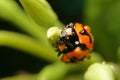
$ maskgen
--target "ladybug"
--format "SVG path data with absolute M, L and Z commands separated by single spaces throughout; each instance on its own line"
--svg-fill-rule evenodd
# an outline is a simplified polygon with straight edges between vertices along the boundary
M 86 25 L 86 26 L 81 25 L 83 24 L 78 23 L 72 24 L 74 23 L 71 23 L 69 24 L 62 30 L 58 40 L 57 42 L 56 51 L 58 52 L 58 56 L 62 55 L 61 57 L 61 61 L 65 63 L 77 63 L 85 60 L 90 58 L 90 51 L 91 51 L 93 47 L 93 42 L 94 44 L 92 34 L 90 32 L 90 27 Z

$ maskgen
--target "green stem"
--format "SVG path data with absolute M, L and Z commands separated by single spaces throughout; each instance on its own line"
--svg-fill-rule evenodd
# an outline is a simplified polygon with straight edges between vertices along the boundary
M 46 33 L 44 29 L 35 23 L 30 17 L 26 16 L 26 15 L 22 10 L 17 4 L 14 0 L 0 0 L 0 18 L 2 18 L 15 24 L 16 25 L 18 25 L 15 27 L 18 27 L 23 30 L 29 34 L 30 34 L 35 37 L 41 40 L 42 41 L 44 41 L 46 35 L 44 34 Z
M 23 75 L 18 75 L 6 77 L 4 78 L 0 78 L 0 80 L 37 80 L 38 75 L 36 74 L 21 74 Z
M 66 74 L 68 70 L 66 66 L 66 65 L 60 63 L 56 63 L 54 64 L 46 66 L 43 70 L 42 68 L 42 72 L 41 70 L 38 76 L 38 80 L 63 80 L 65 76 L 65 74 Z
M 48 2 L 45 0 L 20 0 L 20 1 L 26 12 L 27 13 L 31 16 L 34 21 L 36 21 L 36 23 L 47 29 L 50 27 L 55 26 L 56 22 L 59 21 L 56 14 L 55 13 L 52 9 Z
M 29 37 L 28 36 L 13 32 L 5 31 L 0 31 L 0 46 L 4 46 L 2 45 L 6 46 L 21 50 L 29 53 L 38 57 L 42 58 L 51 62 L 53 62 L 57 60 L 57 59 L 55 52 L 50 48 L 52 47 L 46 46 L 42 44 L 36 40 L 33 39 Z
M 87 69 L 89 66 L 90 65 L 96 62 L 102 62 L 103 60 L 100 55 L 97 54 L 93 52 L 90 54 L 92 54 L 91 57 L 92 58 L 84 62 L 82 62 L 79 64 L 69 64 L 57 63 L 50 65 L 49 65 L 42 70 L 39 74 L 39 79 L 37 80 L 63 80 L 64 79 L 66 74 L 68 74 L 72 72 L 76 72 L 75 71 L 80 73 L 84 73 Z

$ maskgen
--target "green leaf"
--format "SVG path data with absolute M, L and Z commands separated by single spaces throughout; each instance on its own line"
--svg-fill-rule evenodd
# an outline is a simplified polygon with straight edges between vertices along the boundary
M 46 36 L 45 38 L 46 34 L 45 36 L 45 30 L 38 25 L 30 18 L 26 15 L 14 0 L 0 0 L 0 18 L 1 18 L 10 22 L 18 26 L 15 27 L 18 27 L 29 34 L 30 34 L 35 37 L 41 40 L 41 41 L 44 40 L 45 40 Z M 41 34 L 43 35 L 40 35 Z
M 37 40 L 34 39 L 25 35 L 20 34 L 15 32 L 6 31 L 2 31 L 1 29 L 0 34 L 0 46 L 4 46 L 2 45 L 14 48 L 20 50 L 27 52 L 33 55 L 34 56 L 38 57 L 51 62 L 54 62 L 58 60 L 56 56 L 56 54 L 50 46 L 48 46 L 44 45 Z
M 119 31 L 120 33 L 120 29 L 119 25 L 120 26 L 119 22 L 120 20 L 119 15 L 120 17 L 120 9 L 119 11 L 120 5 L 120 1 L 118 0 L 115 1 L 111 0 L 87 0 L 86 2 L 85 15 L 86 19 L 85 17 L 85 24 L 87 21 L 87 24 L 91 26 L 92 34 L 93 32 L 95 42 L 95 46 L 94 50 L 96 50 L 96 51 L 101 53 L 105 58 L 107 60 L 113 61 L 117 61 L 119 59 L 115 58 L 117 57 L 117 48 L 120 44 L 120 36 Z
M 56 14 L 55 13 L 52 9 L 48 2 L 45 0 L 20 0 L 21 3 L 25 10 L 32 18 L 33 19 L 37 22 L 36 23 L 44 27 L 44 28 L 47 27 L 45 28 L 51 27 L 57 25 L 55 24 L 60 22 L 59 21 Z

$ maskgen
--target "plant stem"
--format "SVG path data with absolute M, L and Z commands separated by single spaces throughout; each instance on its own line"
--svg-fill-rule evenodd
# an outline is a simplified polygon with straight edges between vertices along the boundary
M 51 48 L 50 46 L 46 46 L 42 44 L 36 40 L 25 35 L 20 34 L 18 33 L 7 31 L 0 31 L 0 46 L 4 46 L 2 45 L 6 46 L 21 50 L 29 53 L 38 57 L 42 58 L 51 62 L 55 62 L 57 59 L 55 52 Z
M 27 16 L 17 4 L 14 0 L 0 0 L 0 18 L 2 18 L 13 23 L 13 24 L 18 25 L 15 27 L 18 27 L 23 30 L 29 34 L 30 34 L 35 37 L 41 40 L 42 41 L 44 41 L 46 34 L 45 36 L 46 31 L 41 27 L 34 22 L 31 18 Z

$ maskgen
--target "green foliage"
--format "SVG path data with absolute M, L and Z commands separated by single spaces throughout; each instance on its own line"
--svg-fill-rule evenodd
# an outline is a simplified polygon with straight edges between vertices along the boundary
M 119 11 L 120 5 L 120 1 L 118 0 L 115 1 L 111 0 L 86 0 L 85 11 L 84 17 L 85 16 L 84 22 L 91 26 L 91 29 L 95 39 L 95 48 L 93 52 L 91 52 L 91 57 L 90 59 L 80 63 L 81 64 L 64 64 L 58 61 L 59 58 L 57 57 L 56 53 L 50 44 L 54 45 L 55 44 L 61 31 L 61 27 L 64 27 L 62 23 L 59 20 L 56 14 L 52 9 L 48 2 L 45 0 L 20 0 L 20 2 L 23 7 L 25 11 L 25 12 L 22 10 L 14 0 L 0 0 L 0 18 L 1 18 L 16 25 L 16 27 L 17 27 L 32 36 L 30 36 L 16 32 L 0 30 L 0 46 L 6 46 L 10 47 L 27 52 L 28 52 L 33 55 L 51 63 L 50 65 L 44 66 L 44 67 L 38 74 L 38 76 L 34 75 L 26 76 L 25 80 L 55 80 L 97 80 L 112 80 L 116 79 L 119 80 L 119 76 L 120 72 L 119 64 L 113 62 L 115 62 L 115 61 L 120 63 L 120 33 L 119 35 L 120 27 L 119 28 L 120 24 L 119 25 L 120 17 L 120 9 Z M 0 80 L 21 80 L 25 78 L 23 77 L 16 76 L 14 77 L 10 77 L 2 79 Z M 103 64 L 101 63 L 105 60 L 107 62 L 111 61 L 112 63 Z M 101 74 L 101 70 L 102 72 L 104 74 Z
M 92 29 L 93 34 L 95 39 L 95 50 L 100 52 L 105 58 L 107 60 L 113 61 L 117 61 L 118 60 L 117 53 L 117 49 L 120 44 L 120 26 L 119 28 L 120 24 L 119 25 L 120 17 L 119 19 L 120 15 L 120 0 L 87 0 L 86 2 L 85 17 L 86 17 L 84 21 L 90 25 Z
M 32 0 L 21 0 L 19 1 L 23 4 L 22 5 L 27 13 L 36 21 L 36 23 L 42 26 L 46 26 L 43 28 L 47 27 L 54 26 L 57 21 L 57 16 L 56 15 L 49 4 L 44 0 L 34 0 L 36 1 Z

